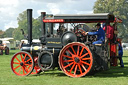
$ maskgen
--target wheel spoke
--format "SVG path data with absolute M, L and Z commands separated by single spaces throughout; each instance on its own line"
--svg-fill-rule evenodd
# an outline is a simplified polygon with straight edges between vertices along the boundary
M 82 63 L 88 65 L 89 67 L 90 64 L 86 62 L 82 61 L 81 60 Z
M 27 73 L 29 70 L 25 65 L 24 68 Z
M 32 61 L 28 61 L 31 62 L 32 64 Z
M 30 64 L 23 64 L 27 66 L 33 66 Z
M 63 55 L 62 56 L 69 58 L 73 58 L 71 56 Z
M 26 62 L 30 61 L 32 59 L 28 59 Z
M 25 66 L 28 70 L 32 65 L 27 64 L 27 66 Z M 25 65 L 26 65 L 26 64 L 25 63 Z
M 74 63 L 70 70 L 70 74 L 73 69 L 75 65 L 75 63 Z
M 72 45 L 71 48 L 75 55 L 76 55 L 76 53 Z
M 79 64 L 78 65 L 79 69 L 81 74 L 82 74 L 82 70 Z
M 13 64 L 21 64 L 18 62 L 13 62 Z
M 73 55 L 71 51 L 67 50 L 71 55 Z
M 80 53 L 80 57 L 82 54 L 84 49 L 83 47 Z
M 77 54 L 79 57 L 79 44 L 77 50 Z
M 82 60 L 90 60 L 90 58 L 82 58 Z
M 20 67 L 22 65 L 19 65 L 15 67 L 14 70 Z
M 23 75 L 25 75 L 25 72 L 24 67 L 22 67 L 23 71 Z
M 73 60 L 66 60 L 63 62 L 73 62 Z
M 63 67 L 66 68 L 73 64 L 75 62 L 73 62 L 69 64 L 65 66 Z
M 78 66 L 77 65 L 75 66 L 74 75 L 76 75 L 77 68 Z
M 22 62 L 16 57 L 14 58 L 18 59 L 16 60 L 20 62 L 18 63 Z
M 83 64 L 81 65 L 85 71 L 87 70 Z
M 26 53 L 23 60 L 24 61 L 27 55 Z
M 21 67 L 18 73 L 19 75 L 22 69 L 22 67 Z
M 22 54 L 20 54 L 21 58 L 22 63 L 23 61 L 23 59 Z
M 28 70 L 31 66 L 30 64 L 28 67 Z
M 80 57 L 82 58 L 88 55 L 90 53 L 87 53 L 83 55 Z

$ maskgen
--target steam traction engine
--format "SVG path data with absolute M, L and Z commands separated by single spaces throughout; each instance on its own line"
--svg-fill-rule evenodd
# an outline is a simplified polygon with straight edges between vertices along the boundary
M 11 60 L 11 68 L 13 72 L 17 75 L 21 76 L 25 76 L 31 74 L 36 74 L 42 72 L 40 71 L 45 71 L 50 69 L 54 69 L 56 67 L 60 68 L 67 76 L 74 77 L 81 77 L 95 72 L 96 71 L 109 69 L 110 61 L 110 59 L 108 47 L 109 47 L 107 42 L 104 42 L 104 44 L 98 44 L 92 45 L 92 42 L 96 41 L 96 35 L 92 36 L 86 35 L 84 34 L 88 31 L 93 31 L 95 30 L 89 28 L 85 23 L 94 23 L 101 22 L 103 23 L 114 22 L 115 16 L 107 13 L 103 14 L 80 15 L 54 15 L 56 16 L 51 15 L 47 16 L 45 12 L 42 12 L 41 15 L 42 36 L 40 38 L 41 43 L 39 44 L 34 44 L 32 41 L 32 9 L 28 9 L 27 11 L 28 17 L 28 41 L 29 43 L 23 46 L 20 52 L 19 52 L 15 54 L 14 55 Z M 55 23 L 58 23 L 58 27 L 54 31 Z M 74 28 L 70 30 L 70 32 L 68 28 L 71 26 Z M 67 27 L 67 29 L 66 30 L 65 26 L 65 22 Z M 71 24 L 70 26 L 66 24 Z

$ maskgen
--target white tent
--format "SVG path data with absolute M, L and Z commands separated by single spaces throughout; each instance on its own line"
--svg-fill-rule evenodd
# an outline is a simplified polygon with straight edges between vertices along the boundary
M 5 46 L 9 47 L 10 50 L 10 42 L 8 41 L 3 41 L 3 45 L 7 45 Z

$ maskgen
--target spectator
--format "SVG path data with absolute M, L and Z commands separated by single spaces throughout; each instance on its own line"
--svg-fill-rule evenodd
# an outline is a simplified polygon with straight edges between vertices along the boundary
M 20 46 L 20 50 L 23 46 L 24 44 L 24 41 L 21 42 L 19 48 Z
M 120 62 L 120 66 L 123 67 L 124 67 L 122 56 L 123 56 L 123 50 L 121 44 L 119 42 L 118 47 L 119 45 L 118 53 Z

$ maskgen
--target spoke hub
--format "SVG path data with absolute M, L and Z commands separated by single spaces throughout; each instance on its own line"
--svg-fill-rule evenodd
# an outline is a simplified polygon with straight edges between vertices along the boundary
M 24 65 L 22 61 L 20 64 L 22 67 Z
M 80 59 L 77 57 L 75 57 L 74 60 L 77 64 L 78 63 L 80 62 Z

